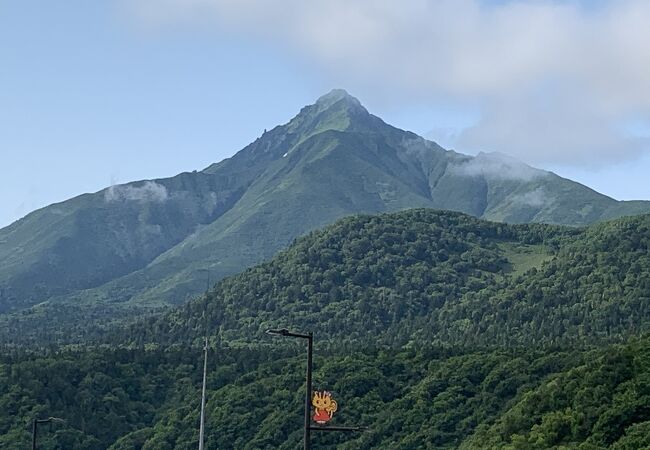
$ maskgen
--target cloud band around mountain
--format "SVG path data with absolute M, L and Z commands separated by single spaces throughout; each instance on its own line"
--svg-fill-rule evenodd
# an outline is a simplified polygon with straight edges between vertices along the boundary
M 123 201 L 146 201 L 161 202 L 167 200 L 168 194 L 166 187 L 154 181 L 145 181 L 141 186 L 131 185 L 115 185 L 108 188 L 103 195 L 106 202 Z

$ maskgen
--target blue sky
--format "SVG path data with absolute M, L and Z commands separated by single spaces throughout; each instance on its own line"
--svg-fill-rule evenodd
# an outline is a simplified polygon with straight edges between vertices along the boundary
M 300 108 L 336 86 L 345 88 L 371 111 L 388 122 L 464 152 L 501 151 L 576 180 L 618 199 L 650 199 L 650 156 L 648 149 L 650 106 L 650 35 L 644 34 L 650 11 L 642 2 L 481 2 L 477 0 L 390 2 L 384 0 L 349 2 L 338 0 L 303 2 L 292 0 L 130 0 L 95 2 L 72 0 L 62 2 L 23 0 L 0 4 L 0 227 L 40 207 L 116 183 L 166 176 L 203 167 L 232 155 L 267 129 L 290 119 Z

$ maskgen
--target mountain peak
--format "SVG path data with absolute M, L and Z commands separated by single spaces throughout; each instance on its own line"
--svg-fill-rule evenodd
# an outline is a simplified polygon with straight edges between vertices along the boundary
M 317 100 L 316 105 L 323 107 L 328 107 L 337 102 L 341 100 L 345 100 L 351 104 L 361 106 L 359 100 L 349 94 L 346 90 L 342 89 L 332 89 L 331 91 L 323 95 Z
M 368 113 L 359 100 L 343 89 L 333 89 L 328 93 L 320 97 L 314 105 L 319 112 L 327 110 L 335 106 L 337 110 L 348 112 L 352 111 L 357 112 Z
M 327 130 L 338 130 L 340 131 L 348 129 L 352 123 L 365 123 L 370 115 L 357 98 L 353 97 L 346 91 L 342 89 L 333 89 L 328 93 L 318 98 L 314 104 L 304 107 L 297 116 L 292 119 L 288 125 L 288 130 L 295 132 L 298 130 L 305 135 L 310 135 Z

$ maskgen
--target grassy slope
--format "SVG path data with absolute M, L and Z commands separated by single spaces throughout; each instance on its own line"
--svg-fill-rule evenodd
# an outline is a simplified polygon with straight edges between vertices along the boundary
M 503 254 L 508 262 L 505 272 L 515 277 L 522 275 L 534 268 L 539 270 L 544 263 L 552 259 L 553 255 L 552 251 L 547 246 L 541 245 L 535 245 L 507 242 L 499 243 L 499 247 L 503 250 Z

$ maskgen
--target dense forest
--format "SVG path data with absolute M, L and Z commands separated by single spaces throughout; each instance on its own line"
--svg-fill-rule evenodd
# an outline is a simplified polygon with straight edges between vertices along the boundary
M 131 339 L 138 343 L 190 342 L 200 338 L 204 324 L 201 318 L 206 311 L 210 329 L 221 329 L 224 337 L 231 341 L 257 339 L 268 328 L 284 324 L 315 331 L 321 338 L 355 342 L 368 341 L 400 346 L 416 341 L 458 346 L 581 345 L 621 341 L 650 329 L 650 215 L 626 218 L 580 230 L 546 225 L 509 225 L 482 221 L 463 214 L 430 210 L 411 210 L 403 213 L 347 218 L 319 232 L 312 233 L 269 262 L 222 281 L 209 294 L 169 314 L 131 328 Z
M 333 421 L 338 425 L 364 425 L 370 428 L 362 433 L 329 433 L 313 435 L 314 449 L 352 449 L 499 448 L 526 449 L 568 448 L 595 449 L 638 449 L 650 446 L 650 341 L 644 339 L 594 350 L 502 350 L 463 352 L 428 346 L 397 350 L 373 348 L 350 350 L 316 347 L 314 386 L 331 390 L 341 406 Z M 198 442 L 201 348 L 177 349 L 69 350 L 47 355 L 5 354 L 0 362 L 0 384 L 9 388 L 0 391 L 0 449 L 18 450 L 29 447 L 32 417 L 63 417 L 67 422 L 41 428 L 38 448 L 49 450 L 166 450 L 195 449 Z M 207 448 L 240 450 L 271 449 L 293 450 L 300 447 L 304 382 L 304 355 L 297 347 L 265 342 L 258 351 L 213 345 L 209 361 L 207 432 Z
M 20 321 L 3 330 L 0 354 L 0 449 L 21 449 L 29 447 L 32 418 L 57 416 L 67 420 L 39 430 L 39 449 L 179 450 L 197 448 L 202 355 L 200 339 L 206 329 L 210 336 L 207 430 L 207 449 L 294 449 L 300 447 L 305 359 L 303 346 L 265 335 L 265 329 L 283 327 L 316 333 L 314 388 L 330 390 L 341 406 L 332 423 L 367 426 L 365 433 L 324 433 L 313 436 L 314 448 L 351 450 L 375 448 L 397 450 L 447 448 L 570 449 L 650 449 L 650 216 L 631 217 L 583 228 L 492 223 L 458 213 L 419 209 L 387 215 L 350 217 L 302 238 L 268 262 L 217 283 L 207 294 L 171 312 L 98 330 L 84 326 L 82 307 L 78 327 L 66 330 L 56 327 L 56 318 L 44 318 L 42 328 L 20 337 Z

